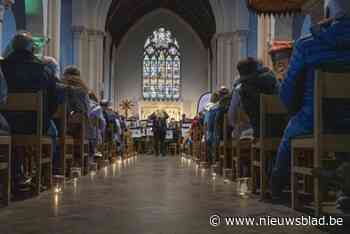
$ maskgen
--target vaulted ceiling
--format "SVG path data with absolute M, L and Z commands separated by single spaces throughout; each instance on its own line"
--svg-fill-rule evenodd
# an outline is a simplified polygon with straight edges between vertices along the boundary
M 106 25 L 107 29 L 111 34 L 116 45 L 120 42 L 123 37 L 134 24 L 145 15 L 159 8 L 164 8 L 172 11 L 186 21 L 198 34 L 206 47 L 210 47 L 210 42 L 216 31 L 216 26 L 215 19 L 209 0 L 113 0 L 109 11 Z

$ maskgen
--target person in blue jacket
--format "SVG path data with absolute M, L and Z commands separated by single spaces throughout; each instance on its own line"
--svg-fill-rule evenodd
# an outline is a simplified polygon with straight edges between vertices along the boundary
M 291 151 L 290 140 L 295 137 L 312 133 L 314 124 L 313 117 L 314 107 L 313 105 L 315 69 L 317 65 L 323 64 L 329 62 L 350 63 L 350 0 L 325 0 L 325 21 L 312 27 L 311 34 L 301 38 L 296 41 L 287 74 L 281 85 L 280 93 L 280 97 L 282 101 L 292 115 L 292 116 L 284 132 L 284 135 L 279 147 L 276 162 L 272 174 L 271 182 L 272 188 L 272 198 L 277 200 L 281 198 L 282 190 L 287 183 L 290 177 L 290 171 Z
M 216 148 L 218 143 L 216 138 L 215 135 L 215 120 L 216 116 L 219 111 L 219 94 L 218 92 L 214 92 L 211 97 L 210 103 L 206 106 L 206 112 L 204 118 L 204 124 L 206 133 L 207 143 L 207 159 L 210 165 L 216 162 Z

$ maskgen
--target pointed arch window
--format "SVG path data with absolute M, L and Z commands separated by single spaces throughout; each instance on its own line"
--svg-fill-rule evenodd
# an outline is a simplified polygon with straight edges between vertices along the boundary
M 181 57 L 179 45 L 176 39 L 169 30 L 162 27 L 153 32 L 147 39 L 144 46 L 143 63 L 143 98 L 146 100 L 171 101 L 179 100 L 181 95 Z

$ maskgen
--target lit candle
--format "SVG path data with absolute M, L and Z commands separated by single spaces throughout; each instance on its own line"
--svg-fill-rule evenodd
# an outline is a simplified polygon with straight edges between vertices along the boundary
M 114 164 L 116 163 L 112 164 L 112 176 L 114 177 L 116 174 L 116 164 Z
M 108 175 L 108 167 L 106 166 L 103 168 L 104 172 L 104 177 L 106 178 Z

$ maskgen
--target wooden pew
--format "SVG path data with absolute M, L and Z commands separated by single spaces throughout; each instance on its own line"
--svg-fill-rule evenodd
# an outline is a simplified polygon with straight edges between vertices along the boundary
M 113 157 L 113 152 L 115 155 L 116 151 L 116 144 L 113 139 L 113 136 L 115 132 L 115 129 L 112 127 L 114 126 L 108 126 L 105 131 L 104 136 L 103 145 L 103 162 L 105 162 Z
M 3 205 L 7 206 L 10 202 L 11 198 L 11 182 L 12 184 L 11 175 L 11 136 L 0 136 L 0 178 L 2 181 L 3 190 L 2 191 L 2 197 L 1 197 Z
M 270 165 L 270 170 L 272 170 L 273 163 L 276 157 L 277 151 L 283 135 L 283 131 L 287 125 L 288 121 L 288 114 L 286 109 L 280 100 L 279 96 L 269 95 L 260 95 L 260 137 L 256 142 L 252 144 L 251 157 L 252 191 L 256 193 L 259 187 L 261 197 L 264 196 L 268 191 L 268 187 L 269 177 L 266 172 L 267 172 L 267 166 Z
M 203 134 L 202 130 L 200 126 L 197 126 L 192 129 L 191 130 L 191 134 L 193 146 L 192 151 L 192 159 L 195 161 L 200 161 L 201 157 L 201 146 L 202 134 Z
M 316 71 L 314 98 L 314 131 L 312 135 L 292 139 L 291 145 L 292 149 L 291 174 L 292 196 L 292 209 L 298 209 L 308 207 L 303 205 L 300 198 L 305 194 L 305 189 L 309 190 L 311 185 L 311 191 L 306 191 L 310 193 L 312 197 L 309 208 L 313 209 L 316 216 L 326 213 L 337 213 L 335 209 L 334 203 L 326 203 L 326 193 L 322 190 L 320 178 L 313 175 L 313 169 L 322 169 L 330 166 L 335 161 L 331 157 L 327 157 L 330 153 L 339 152 L 350 153 L 350 146 L 349 142 L 350 136 L 350 126 L 339 125 L 339 119 L 348 119 L 349 113 L 350 91 L 350 71 L 349 66 L 338 66 L 326 65 Z M 340 108 L 342 110 L 336 112 L 334 108 Z M 341 71 L 348 73 L 339 73 Z
M 58 142 L 60 150 L 60 171 L 63 176 L 70 178 L 70 173 L 73 162 L 74 148 L 74 141 L 73 137 L 68 135 L 67 129 L 68 117 L 67 104 L 61 104 L 58 109 L 54 116 L 55 120 L 59 123 L 59 135 Z
M 79 129 L 79 132 L 74 134 L 73 138 L 74 140 L 74 159 L 75 163 L 77 162 L 81 167 L 82 175 L 84 175 L 88 174 L 89 168 L 88 162 L 89 152 L 89 142 L 86 138 L 86 125 L 88 120 L 87 117 L 82 114 L 78 113 L 75 113 L 69 120 L 69 125 L 71 126 L 75 126 L 76 129 Z
M 226 178 L 232 179 L 231 178 L 233 177 L 231 175 L 233 171 L 232 146 L 232 140 L 228 133 L 229 128 L 228 119 L 228 115 L 227 111 L 224 115 L 223 128 L 223 139 L 220 143 L 219 154 L 220 152 L 220 165 L 222 166 L 222 170 L 220 170 L 221 174 Z
M 36 127 L 36 132 L 30 135 L 12 134 L 12 147 L 20 146 L 29 147 L 33 147 L 33 152 L 35 152 L 34 159 L 36 167 L 36 179 L 35 190 L 34 192 L 36 196 L 40 194 L 42 178 L 45 179 L 46 184 L 49 189 L 52 184 L 52 163 L 53 153 L 52 138 L 47 136 L 43 136 L 43 111 L 44 107 L 43 102 L 43 93 L 44 92 L 40 91 L 36 93 L 10 93 L 8 96 L 7 103 L 0 106 L 0 111 L 5 112 L 32 112 L 36 114 L 36 118 L 35 122 L 29 123 Z M 45 171 L 42 169 L 46 169 Z
M 239 135 L 233 137 L 232 140 L 231 146 L 232 150 L 232 167 L 233 173 L 232 171 L 233 180 L 237 179 L 241 177 L 243 173 L 240 167 L 242 160 L 250 160 L 250 153 L 251 143 L 252 143 L 250 138 L 241 138 L 240 134 L 242 130 L 242 124 L 249 119 L 241 107 L 239 106 L 236 111 L 235 117 L 235 124 L 236 122 L 235 130 L 238 134 Z
M 135 152 L 134 145 L 132 135 L 130 130 L 127 130 L 124 134 L 124 138 L 125 146 L 124 151 L 123 158 L 126 159 L 133 157 L 136 155 L 136 150 Z

